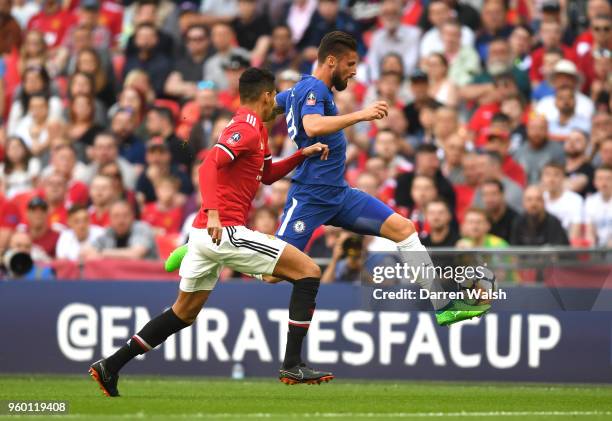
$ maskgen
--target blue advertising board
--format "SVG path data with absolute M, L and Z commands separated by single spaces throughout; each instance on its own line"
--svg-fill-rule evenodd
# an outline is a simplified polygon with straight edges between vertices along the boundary
M 331 370 L 342 378 L 523 381 L 564 382 L 612 382 L 612 290 L 567 289 L 553 290 L 541 287 L 515 287 L 505 289 L 510 299 L 499 302 L 494 312 L 481 319 L 471 320 L 448 328 L 436 326 L 434 316 L 423 301 L 373 301 L 373 289 L 356 285 L 333 284 L 322 286 L 305 350 L 307 360 L 318 367 Z M 112 353 L 151 318 L 171 305 L 177 293 L 177 282 L 76 282 L 0 282 L 0 373 L 85 373 L 91 361 Z M 288 315 L 289 284 L 268 285 L 252 282 L 219 283 L 195 324 L 127 366 L 124 373 L 229 376 L 235 362 L 242 362 L 247 376 L 274 376 L 282 360 Z

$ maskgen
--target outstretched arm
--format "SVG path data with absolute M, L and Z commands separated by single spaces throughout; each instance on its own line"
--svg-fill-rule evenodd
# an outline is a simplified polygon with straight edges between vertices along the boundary
M 305 159 L 305 157 L 302 153 L 304 150 L 300 149 L 292 155 L 282 160 L 276 162 L 272 162 L 271 158 L 267 158 L 264 163 L 262 182 L 263 184 L 270 185 L 284 177 Z
M 307 114 L 302 117 L 302 124 L 308 137 L 315 137 L 324 136 L 341 130 L 362 121 L 371 121 L 377 119 L 381 119 L 387 116 L 389 107 L 385 101 L 377 101 L 362 110 L 343 115 L 335 116 L 324 116 L 320 114 Z
M 321 160 L 326 160 L 329 152 L 329 146 L 320 142 L 305 148 L 300 149 L 290 156 L 280 161 L 274 162 L 269 158 L 264 161 L 264 166 L 262 180 L 264 184 L 269 185 L 279 180 L 285 176 L 305 159 L 310 156 L 321 154 Z

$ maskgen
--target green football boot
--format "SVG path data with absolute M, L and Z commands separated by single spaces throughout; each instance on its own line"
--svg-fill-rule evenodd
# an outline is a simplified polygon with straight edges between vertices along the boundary
M 470 305 L 461 300 L 453 300 L 444 308 L 436 311 L 436 320 L 439 325 L 446 326 L 462 321 L 474 318 L 475 317 L 481 317 L 487 313 L 491 309 L 491 304 Z
M 165 270 L 168 272 L 172 272 L 180 268 L 181 263 L 187 252 L 187 244 L 180 246 L 173 251 L 170 255 L 165 262 Z

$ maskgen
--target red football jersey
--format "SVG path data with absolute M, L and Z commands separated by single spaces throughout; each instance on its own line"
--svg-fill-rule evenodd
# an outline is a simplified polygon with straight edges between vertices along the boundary
M 261 181 L 263 172 L 264 160 L 271 158 L 268 146 L 268 132 L 258 116 L 247 108 L 240 107 L 228 125 L 220 135 L 218 143 L 214 145 L 229 156 L 233 162 L 219 169 L 216 196 L 221 223 L 224 226 L 242 226 L 246 225 L 250 208 Z M 207 215 L 205 205 L 202 205 L 192 225 L 197 228 L 207 228 Z M 203 203 L 207 202 L 201 185 L 200 191 L 203 196 Z M 201 165 L 208 165 L 206 161 Z

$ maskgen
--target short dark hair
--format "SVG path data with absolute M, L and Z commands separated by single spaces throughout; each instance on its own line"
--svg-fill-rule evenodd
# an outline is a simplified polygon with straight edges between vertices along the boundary
M 347 33 L 340 31 L 333 31 L 326 34 L 321 41 L 318 50 L 318 62 L 323 63 L 328 56 L 331 55 L 335 57 L 339 57 L 350 51 L 357 51 L 357 43 L 354 37 Z
M 263 92 L 272 92 L 275 88 L 275 77 L 273 73 L 268 70 L 251 67 L 243 72 L 239 79 L 239 93 L 241 102 L 248 102 L 257 100 Z
M 517 29 L 522 29 L 526 31 L 530 36 L 533 36 L 533 30 L 529 25 L 522 23 L 517 25 L 516 25 L 513 30 L 513 31 Z
M 501 123 L 505 123 L 509 124 L 511 121 L 509 116 L 503 113 L 499 112 L 494 114 L 491 120 L 492 124 L 494 122 Z
M 476 207 L 469 207 L 464 213 L 464 219 L 467 214 L 471 213 L 480 215 L 485 218 L 488 223 L 491 224 L 491 221 L 488 215 L 484 209 Z
M 612 166 L 606 165 L 601 165 L 595 169 L 596 173 L 598 171 L 608 171 L 612 172 Z
M 379 135 L 387 133 L 392 135 L 396 140 L 398 137 L 397 133 L 392 130 L 388 128 L 383 128 L 385 129 L 378 130 L 375 136 L 377 138 Z
M 495 35 L 489 42 L 488 44 L 495 43 L 499 42 L 508 45 L 509 43 L 508 39 L 500 35 Z
M 40 91 L 30 94 L 27 98 L 27 104 L 26 108 L 29 108 L 31 101 L 32 100 L 36 98 L 42 98 L 49 107 L 49 96 L 44 92 Z
M 563 50 L 559 47 L 549 47 L 544 51 L 544 55 L 549 54 L 553 54 L 558 55 L 562 57 L 564 56 Z
M 433 204 L 442 204 L 451 215 L 452 215 L 452 213 L 451 208 L 447 201 L 443 198 L 438 196 L 426 204 L 425 209 L 426 210 Z
M 196 29 L 202 30 L 207 38 L 209 37 L 209 30 L 207 26 L 198 23 L 188 26 L 184 34 L 186 36 L 191 30 Z
M 87 206 L 86 206 L 82 204 L 75 204 L 68 209 L 68 215 L 69 217 L 81 211 L 86 211 L 87 213 L 88 209 Z
M 152 5 L 157 6 L 155 7 L 159 6 L 159 1 L 157 0 L 139 0 L 135 3 L 137 3 L 137 6 Z
M 421 107 L 421 111 L 425 108 L 430 109 L 435 111 L 436 110 L 442 107 L 442 104 L 441 104 L 434 99 L 432 98 L 427 98 Z M 427 80 L 426 78 L 425 81 Z
M 500 165 L 503 163 L 503 159 L 501 155 L 497 152 L 493 151 L 488 151 L 483 154 L 485 155 L 491 160 L 495 162 Z
M 155 25 L 149 22 L 145 22 L 138 24 L 134 30 L 134 34 L 135 34 L 142 29 L 150 29 L 157 35 L 158 34 L 157 29 Z
M 403 80 L 403 76 L 401 73 L 394 71 L 384 71 L 386 72 L 382 72 L 379 79 L 381 79 L 384 77 L 391 77 L 396 78 L 396 79 L 400 85 Z
M 511 100 L 515 100 L 518 101 L 523 109 L 526 105 L 526 102 L 522 95 L 520 93 L 517 93 L 509 95 L 502 99 L 502 103 L 505 101 Z
M 425 144 L 422 144 L 417 147 L 416 154 L 429 153 L 433 154 L 437 154 L 437 148 L 435 145 L 431 144 L 423 143 Z
M 432 56 L 437 58 L 441 61 L 444 66 L 444 67 L 448 69 L 449 65 L 448 60 L 445 56 L 445 55 L 439 52 L 434 52 L 429 55 L 431 58 Z
M 67 143 L 63 143 L 53 147 L 52 150 L 53 153 L 58 152 L 65 149 L 70 150 L 72 154 L 77 155 L 77 151 L 75 147 L 74 147 L 72 143 L 68 144 Z
M 497 179 L 490 178 L 485 180 L 482 185 L 483 187 L 486 185 L 495 185 L 502 194 L 504 193 L 505 189 L 503 183 Z
M 273 33 L 279 29 L 283 29 L 288 31 L 291 37 L 292 33 L 292 30 L 290 26 L 286 24 L 282 23 L 279 24 L 275 25 L 272 30 L 271 33 Z
M 546 168 L 551 168 L 556 169 L 562 172 L 563 173 L 565 173 L 565 166 L 561 163 L 558 161 L 549 161 L 544 165 L 542 169 L 542 174 Z
M 96 134 L 94 138 L 93 143 L 95 144 L 96 139 L 100 138 L 101 137 L 107 137 L 112 139 L 114 143 L 115 146 L 118 146 L 119 142 L 117 137 L 114 133 L 109 130 L 105 130 Z
M 456 18 L 450 18 L 446 20 L 445 20 L 441 26 L 443 27 L 446 26 L 453 26 L 458 28 L 461 30 L 462 25 L 460 21 Z M 432 3 L 434 2 L 430 2 L 430 4 Z
M 557 94 L 563 91 L 569 91 L 573 93 L 574 91 L 575 90 L 571 87 L 567 85 L 563 85 L 556 88 L 556 94 Z
M 493 77 L 493 81 L 495 86 L 499 85 L 502 82 L 508 82 L 512 83 L 516 86 L 518 86 L 516 80 L 510 70 L 507 70 Z
M 171 110 L 169 108 L 162 106 L 154 106 L 149 109 L 149 112 L 154 112 L 158 114 L 161 117 L 166 120 L 174 127 L 174 117 Z

